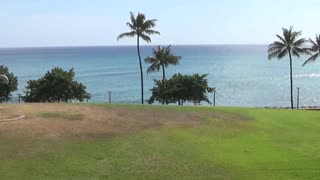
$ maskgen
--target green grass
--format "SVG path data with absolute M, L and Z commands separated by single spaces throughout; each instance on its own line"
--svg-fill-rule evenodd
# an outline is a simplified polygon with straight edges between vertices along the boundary
M 320 175 L 320 112 L 237 108 L 216 108 L 215 111 L 233 114 L 229 120 L 214 118 L 203 119 L 199 125 L 192 126 L 164 127 L 153 130 L 147 130 L 128 135 L 84 140 L 79 139 L 35 140 L 0 136 L 0 179 L 318 179 Z M 98 105 L 107 108 L 131 108 L 137 111 L 143 111 L 147 109 L 179 112 L 183 113 L 188 112 L 205 113 L 212 112 L 213 108 L 189 107 L 180 107 L 142 106 Z M 61 116 L 65 117 L 65 114 L 54 113 L 41 115 L 47 118 Z

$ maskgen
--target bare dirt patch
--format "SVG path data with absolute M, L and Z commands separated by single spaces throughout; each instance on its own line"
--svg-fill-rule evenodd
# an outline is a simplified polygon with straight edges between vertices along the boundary
M 146 129 L 159 128 L 165 126 L 185 126 L 201 124 L 203 118 L 229 118 L 224 115 L 214 113 L 176 112 L 163 109 L 134 109 L 122 107 L 116 108 L 112 108 L 93 106 L 89 106 L 70 104 L 23 104 L 19 105 L 6 105 L 2 106 L 2 114 L 10 114 L 14 113 L 23 114 L 26 116 L 22 121 L 9 122 L 5 123 L 0 123 L 0 135 L 19 137 L 28 137 L 34 139 L 44 139 L 42 138 L 56 139 L 68 137 L 85 138 L 91 138 L 115 136 L 131 133 Z

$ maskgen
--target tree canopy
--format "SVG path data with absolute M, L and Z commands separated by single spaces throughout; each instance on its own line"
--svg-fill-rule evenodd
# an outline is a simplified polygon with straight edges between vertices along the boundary
M 90 94 L 86 92 L 86 88 L 83 84 L 73 80 L 75 76 L 73 68 L 68 71 L 64 71 L 62 68 L 56 67 L 46 73 L 44 76 L 37 80 L 31 80 L 27 82 L 25 94 L 26 94 L 24 98 L 25 102 L 65 102 L 78 101 L 82 102 L 91 98 Z
M 154 80 L 155 84 L 153 88 L 151 89 L 152 95 L 148 101 L 149 104 L 153 104 L 156 101 L 167 104 L 173 103 L 177 103 L 178 105 L 182 105 L 186 102 L 190 102 L 197 105 L 204 101 L 211 104 L 207 94 L 213 92 L 214 88 L 208 86 L 208 82 L 206 78 L 208 74 L 198 75 L 200 74 L 186 75 L 181 75 L 180 73 L 174 75 L 169 79 L 164 81 L 160 80 Z
M 0 74 L 2 74 L 8 77 L 9 81 L 9 83 L 7 84 L 0 84 L 0 103 L 6 102 L 10 100 L 12 97 L 12 92 L 16 91 L 18 88 L 18 79 L 11 71 L 10 73 L 8 67 L 4 66 L 5 65 L 0 65 Z

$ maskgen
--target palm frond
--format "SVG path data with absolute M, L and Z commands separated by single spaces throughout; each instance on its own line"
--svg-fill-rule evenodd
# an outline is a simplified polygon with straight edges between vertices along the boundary
M 314 42 L 310 37 L 308 41 L 309 41 L 309 44 L 310 42 L 312 46 L 311 47 L 310 49 L 309 47 L 310 51 L 314 51 L 312 52 L 317 51 L 318 47 L 317 49 L 318 44 Z
M 123 39 L 125 37 L 133 37 L 137 35 L 138 34 L 134 31 L 129 32 L 120 34 L 117 38 L 117 40 Z
M 317 34 L 316 37 L 316 43 L 319 48 L 320 46 L 320 34 Z
M 143 28 L 143 23 L 144 25 L 145 19 L 146 19 L 144 14 L 139 12 L 137 16 L 136 15 L 136 19 L 137 27 Z
M 179 65 L 180 64 L 179 61 L 183 58 L 181 56 L 177 56 L 172 55 L 168 56 L 167 60 L 164 62 L 166 62 L 165 65 L 167 67 L 170 65 Z
M 159 21 L 156 19 L 151 19 L 153 20 L 148 20 L 143 23 L 142 29 L 147 30 L 152 28 L 155 27 L 156 23 L 156 21 Z
M 294 51 L 300 55 L 300 54 L 307 55 L 311 55 L 311 54 L 308 48 L 293 47 L 292 50 L 293 51 Z M 296 57 L 301 57 L 299 56 L 298 56 Z
M 280 48 L 279 50 L 271 52 L 268 53 L 268 59 L 270 60 L 277 57 L 278 55 L 282 50 Z
M 286 44 L 280 43 L 282 42 L 275 41 L 274 43 L 269 45 L 268 48 L 268 53 L 270 54 L 279 50 L 281 50 L 285 48 L 286 48 Z
M 137 27 L 136 27 L 132 24 L 128 22 L 127 21 L 127 26 L 133 31 L 137 31 Z
M 320 57 L 320 35 L 317 35 L 316 33 L 316 41 L 313 41 L 310 37 L 309 41 L 312 45 L 311 48 L 308 48 L 309 55 L 312 55 L 311 57 L 304 62 L 302 66 L 304 66 L 309 63 L 316 61 L 316 59 Z M 315 53 L 313 56 L 310 52 L 314 52 Z
M 171 45 L 168 45 L 165 49 L 166 52 L 171 53 Z
M 305 61 L 302 66 L 304 66 L 309 63 L 314 62 L 320 55 L 320 53 L 317 53 L 315 54 Z
M 153 57 L 148 57 L 146 58 L 145 59 L 145 63 L 152 64 L 157 62 L 157 59 Z
M 291 51 L 292 55 L 297 57 L 300 58 L 300 54 L 298 53 L 297 49 L 292 49 Z
M 302 32 L 300 31 L 296 31 L 298 32 L 291 32 L 291 36 L 290 40 L 292 43 L 296 41 L 299 36 L 301 36 Z
M 279 35 L 276 35 L 276 37 L 279 37 L 277 38 L 281 40 L 283 44 L 286 44 L 287 42 L 284 38 Z
M 275 58 L 280 59 L 284 57 L 284 56 L 288 54 L 288 50 L 285 48 L 281 48 L 283 49 L 279 49 L 269 53 L 268 56 L 268 58 L 269 60 Z
M 159 71 L 161 66 L 161 64 L 157 63 L 153 64 L 147 69 L 147 72 L 148 74 L 152 72 Z
M 154 35 L 155 34 L 160 35 L 160 32 L 153 30 L 145 30 L 144 33 L 150 35 Z
M 296 47 L 300 47 L 304 45 L 305 45 L 306 41 L 307 43 L 306 39 L 303 38 L 296 41 L 293 41 L 293 46 Z
M 135 16 L 133 12 L 130 12 L 130 18 L 131 24 L 135 27 L 137 27 L 137 24 Z
M 151 43 L 151 38 L 148 36 L 144 34 L 140 34 L 139 36 L 145 41 L 149 43 L 150 41 Z
M 320 52 L 320 35 L 316 35 L 316 41 L 313 41 L 310 37 L 309 41 L 312 45 L 311 48 L 308 49 L 312 52 Z
M 288 50 L 286 49 L 284 49 L 278 53 L 277 57 L 278 59 L 282 59 L 284 57 L 288 54 Z
M 278 54 L 284 50 L 285 48 L 286 50 L 286 44 L 283 43 L 278 41 L 275 41 L 275 42 L 269 45 L 268 48 L 268 58 L 270 59 L 278 57 Z

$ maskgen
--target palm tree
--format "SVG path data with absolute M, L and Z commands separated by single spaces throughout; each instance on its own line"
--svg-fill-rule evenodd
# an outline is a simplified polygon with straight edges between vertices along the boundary
M 318 58 L 320 57 L 320 35 L 318 35 L 320 34 L 316 35 L 316 39 L 315 43 L 312 39 L 309 39 L 309 41 L 312 45 L 312 47 L 308 49 L 311 52 L 316 53 L 314 54 L 307 60 L 306 60 L 302 66 L 304 66 L 309 63 L 312 62 L 313 62 Z
M 119 40 L 125 37 L 137 37 L 137 49 L 139 61 L 140 68 L 141 82 L 141 101 L 143 105 L 144 103 L 144 93 L 143 86 L 144 88 L 143 81 L 143 74 L 141 58 L 140 51 L 140 38 L 148 43 L 151 42 L 151 38 L 147 35 L 160 34 L 158 31 L 152 30 L 153 27 L 155 27 L 157 19 L 146 20 L 145 15 L 139 12 L 137 16 L 135 16 L 131 11 L 130 14 L 130 22 L 127 22 L 127 26 L 129 27 L 131 31 L 129 32 L 124 33 L 120 34 L 117 38 Z
M 145 60 L 145 62 L 150 64 L 152 65 L 148 68 L 147 73 L 149 73 L 157 71 L 157 72 L 161 70 L 159 69 L 162 68 L 162 72 L 163 76 L 162 80 L 164 83 L 165 77 L 165 68 L 166 68 L 170 65 L 178 65 L 179 63 L 179 59 L 180 61 L 182 57 L 180 56 L 176 56 L 171 53 L 171 47 L 170 45 L 166 47 L 162 47 L 162 49 L 159 45 L 156 49 L 153 49 L 153 57 L 147 57 Z
M 293 80 L 292 73 L 293 75 L 292 64 L 292 56 L 300 57 L 300 54 L 308 54 L 308 53 L 307 49 L 303 47 L 306 42 L 307 41 L 303 38 L 299 39 L 297 38 L 303 33 L 300 31 L 294 31 L 292 25 L 289 29 L 283 28 L 283 36 L 277 35 L 276 35 L 279 40 L 280 41 L 274 41 L 274 43 L 270 44 L 268 48 L 268 57 L 269 59 L 276 58 L 281 59 L 288 55 L 289 55 L 290 65 L 290 75 L 291 95 L 291 107 L 293 110 Z

